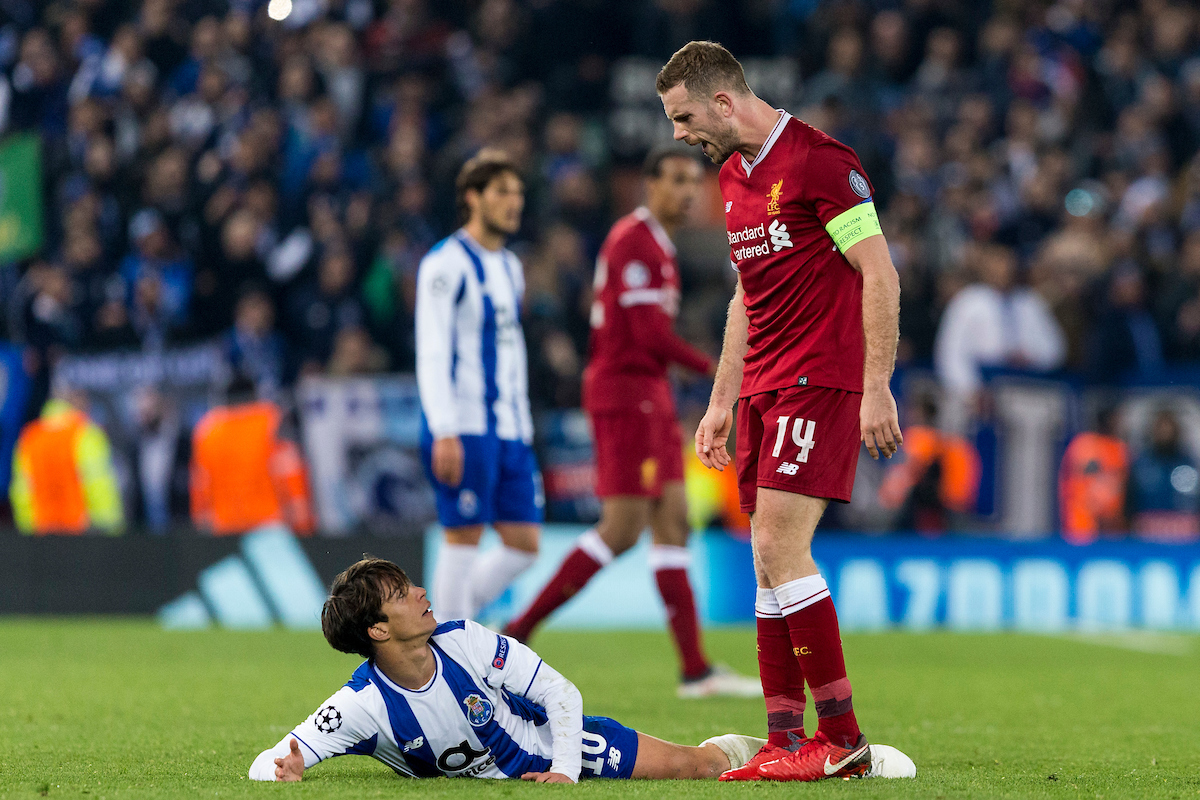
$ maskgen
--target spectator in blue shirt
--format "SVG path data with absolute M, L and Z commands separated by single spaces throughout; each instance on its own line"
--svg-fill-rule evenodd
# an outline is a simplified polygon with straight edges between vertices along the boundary
M 145 344 L 157 345 L 188 324 L 192 288 L 193 265 L 190 257 L 176 245 L 160 214 L 152 209 L 144 209 L 133 216 L 129 228 L 129 235 L 134 247 L 121 263 L 120 272 L 129 290 L 131 317 Z
M 1145 538 L 1160 541 L 1192 541 L 1200 537 L 1200 474 L 1193 459 L 1183 450 L 1179 420 L 1171 407 L 1162 407 L 1155 413 L 1150 433 L 1150 445 L 1134 462 L 1130 471 L 1127 495 L 1128 513 L 1134 532 Z

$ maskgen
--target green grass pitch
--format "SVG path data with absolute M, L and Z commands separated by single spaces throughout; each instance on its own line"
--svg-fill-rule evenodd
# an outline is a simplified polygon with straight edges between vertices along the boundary
M 1088 639 L 998 635 L 907 634 L 847 635 L 846 649 L 859 720 L 871 740 L 899 746 L 919 765 L 915 781 L 834 781 L 811 785 L 588 781 L 577 787 L 535 786 L 516 781 L 404 780 L 367 757 L 341 757 L 311 770 L 302 785 L 256 784 L 245 777 L 255 754 L 273 744 L 346 680 L 359 660 L 331 651 L 317 634 L 208 632 L 169 633 L 141 620 L 23 619 L 0 621 L 0 798 L 361 797 L 506 798 L 572 794 L 588 798 L 663 797 L 894 797 L 1179 798 L 1200 796 L 1200 638 L 1147 635 Z M 546 633 L 533 643 L 545 658 L 580 686 L 588 713 L 609 715 L 648 733 L 687 744 L 727 731 L 761 732 L 765 719 L 761 700 L 678 701 L 674 698 L 675 660 L 664 633 Z M 713 655 L 741 670 L 754 671 L 754 634 L 748 630 L 709 631 L 706 641 Z

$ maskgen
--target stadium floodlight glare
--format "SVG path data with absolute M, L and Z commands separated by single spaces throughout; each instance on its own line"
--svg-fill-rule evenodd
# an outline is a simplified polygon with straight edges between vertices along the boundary
M 291 13 L 293 9 L 293 5 L 292 0 L 270 0 L 267 7 L 268 16 L 273 20 L 277 21 L 281 21 L 287 18 Z

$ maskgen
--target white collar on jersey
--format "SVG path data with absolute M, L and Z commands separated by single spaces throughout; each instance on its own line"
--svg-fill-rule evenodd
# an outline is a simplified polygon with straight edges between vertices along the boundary
M 675 257 L 676 249 L 674 244 L 665 230 L 646 206 L 640 206 L 632 212 L 635 217 L 643 222 L 650 230 L 659 245 L 670 257 Z
M 414 690 L 403 687 L 396 683 L 388 677 L 373 661 L 371 667 L 374 672 L 387 686 L 396 691 L 408 694 L 420 694 L 429 690 L 436 681 L 442 670 L 441 658 L 436 649 L 431 647 L 435 661 L 435 673 L 427 683 L 419 689 Z
M 462 227 L 457 230 L 454 235 L 465 245 L 478 255 L 499 255 L 503 257 L 507 249 L 503 246 L 498 250 L 489 250 L 476 240 Z
M 792 120 L 792 115 L 782 109 L 776 109 L 781 115 L 771 132 L 758 153 L 753 162 L 747 162 L 743 154 L 740 156 L 742 160 L 742 164 L 747 177 L 750 177 L 753 168 L 761 162 L 767 155 L 776 141 L 782 133 L 788 121 Z

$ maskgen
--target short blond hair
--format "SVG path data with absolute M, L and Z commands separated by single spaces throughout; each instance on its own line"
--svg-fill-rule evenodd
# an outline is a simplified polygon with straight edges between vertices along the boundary
M 656 81 L 656 91 L 661 95 L 678 85 L 683 85 L 690 97 L 708 97 L 719 91 L 728 91 L 743 95 L 752 93 L 745 79 L 743 67 L 730 51 L 718 43 L 709 41 L 692 41 L 674 53 L 658 74 Z

